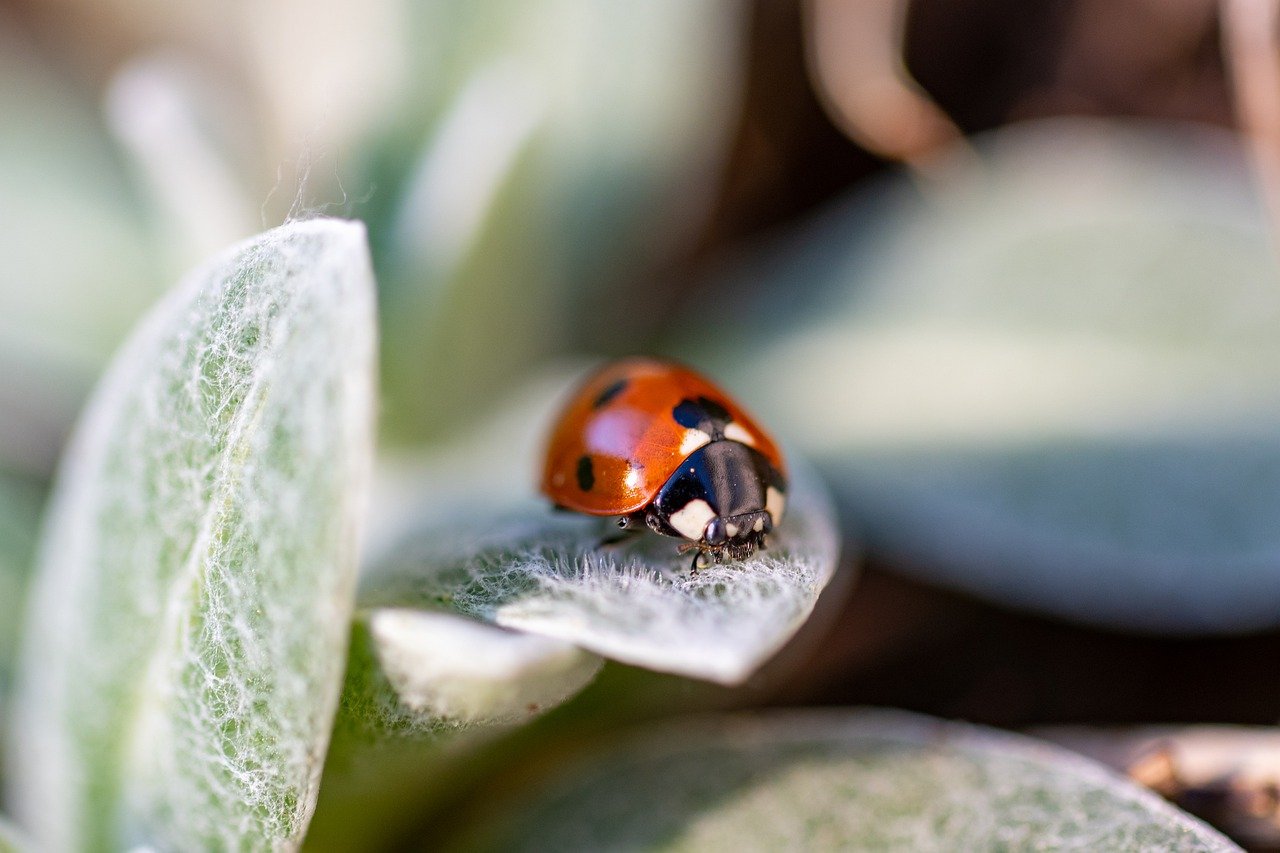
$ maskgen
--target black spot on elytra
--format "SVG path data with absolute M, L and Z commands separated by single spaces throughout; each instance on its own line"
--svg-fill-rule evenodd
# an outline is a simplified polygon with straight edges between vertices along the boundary
M 593 409 L 600 409 L 606 405 L 627 387 L 629 380 L 625 378 L 622 378 L 609 385 L 595 399 L 592 405 Z
M 592 461 L 589 456 L 585 455 L 578 460 L 576 473 L 579 486 L 584 491 L 589 491 L 593 488 L 595 480 Z
M 687 428 L 698 429 L 711 435 L 713 439 L 722 437 L 724 428 L 731 420 L 729 413 L 721 404 L 704 396 L 700 396 L 696 400 L 687 398 L 682 400 L 674 407 L 672 414 L 677 423 Z

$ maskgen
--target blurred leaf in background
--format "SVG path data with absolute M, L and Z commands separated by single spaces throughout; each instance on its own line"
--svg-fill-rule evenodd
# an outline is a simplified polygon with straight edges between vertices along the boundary
M 401 439 L 437 434 L 514 385 L 531 362 L 581 347 L 604 299 L 636 299 L 634 286 L 689 240 L 710 205 L 737 102 L 744 8 L 736 3 L 583 4 L 562 0 L 532 2 L 412 4 L 409 15 L 414 86 L 374 162 L 370 182 L 378 191 L 369 208 L 382 287 L 388 430 Z
M 59 87 L 85 103 L 95 131 L 85 138 L 103 140 L 123 189 L 116 196 L 134 199 L 148 231 L 138 240 L 112 241 L 162 267 L 152 284 L 219 247 L 294 213 L 336 212 L 368 221 L 382 293 L 386 431 L 401 440 L 420 440 L 459 425 L 516 383 L 533 360 L 581 347 L 596 307 L 631 291 L 692 241 L 711 204 L 738 104 L 745 7 L 729 0 L 691 5 L 670 0 L 633 7 L 545 0 L 529 3 L 350 2 L 241 4 L 215 14 L 196 3 L 96 3 L 68 0 L 56 12 L 34 6 L 27 14 L 70 71 Z M 94 247 L 110 235 L 95 226 L 83 255 L 125 281 L 143 280 Z M 58 275 L 60 288 L 87 287 L 98 275 Z M 139 310 L 125 298 L 110 306 L 126 325 Z M 89 32 L 96 38 L 90 50 L 71 49 Z M 90 105 L 100 95 L 106 106 L 105 123 Z M 95 293 L 121 292 L 105 280 Z M 72 165 L 81 169 L 86 158 L 72 151 Z M 41 239 L 57 230 L 36 223 Z M 46 170 L 66 170 L 54 156 Z
M 1239 631 L 1280 625 L 1280 542 L 1273 519 L 1280 513 L 1279 372 L 1280 281 L 1262 209 L 1233 138 L 1188 126 L 1059 120 L 1010 127 L 980 139 L 981 167 L 964 159 L 922 192 L 900 178 L 861 191 L 797 231 L 788 247 L 746 263 L 734 286 L 762 294 L 729 325 L 738 343 L 705 357 L 757 390 L 758 409 L 819 460 L 850 517 L 864 525 L 869 545 L 903 571 L 1014 605 L 1115 627 L 1181 633 Z
M 7 709 L 13 668 L 23 622 L 23 608 L 29 572 L 35 548 L 40 512 L 44 496 L 43 489 L 31 483 L 29 479 L 0 474 L 0 731 L 6 730 L 8 719 Z M 0 762 L 5 743 L 0 737 Z
M 0 466 L 40 479 L 49 475 L 76 407 L 103 363 L 136 318 L 161 291 L 156 264 L 148 255 L 150 237 L 144 207 L 130 186 L 121 158 L 111 145 L 94 103 L 10 32 L 0 16 L 0 112 L 6 117 L 0 139 L 0 251 L 5 267 L 0 276 Z
M 592 744 L 571 757 L 535 767 L 479 801 L 470 821 L 471 831 L 448 849 L 485 850 L 641 850 L 894 849 L 922 851 L 1041 849 L 1230 851 L 1239 849 L 1222 836 L 1130 782 L 1082 758 L 1032 740 L 903 713 L 856 711 L 776 714 L 750 718 L 694 718 Z

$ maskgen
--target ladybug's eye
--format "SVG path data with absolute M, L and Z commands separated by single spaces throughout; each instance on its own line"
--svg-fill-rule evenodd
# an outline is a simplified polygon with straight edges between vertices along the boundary
M 714 518 L 708 523 L 704 533 L 704 541 L 709 544 L 716 545 L 724 543 L 727 538 L 727 533 L 724 521 L 719 518 Z

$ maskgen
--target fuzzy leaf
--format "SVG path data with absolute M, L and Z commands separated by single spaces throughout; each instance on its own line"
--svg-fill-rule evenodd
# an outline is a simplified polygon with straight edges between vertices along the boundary
M 318 220 L 284 226 L 231 249 L 188 277 L 141 325 L 102 381 L 70 447 L 46 522 L 26 641 L 12 744 L 10 790 L 19 817 L 42 847 L 57 849 L 115 848 L 139 845 L 165 849 L 296 847 L 308 821 L 340 687 L 352 607 L 358 529 L 372 451 L 374 338 L 373 285 L 363 228 L 352 223 Z
M 421 821 L 425 805 L 453 795 L 466 773 L 458 767 L 489 741 L 567 700 L 592 681 L 603 663 L 599 657 L 566 642 L 503 629 L 452 614 L 404 608 L 377 608 L 357 614 L 341 705 L 314 820 L 306 842 L 311 850 L 373 849 L 394 845 L 395 839 Z
M 643 667 L 729 684 L 741 682 L 783 645 L 802 624 L 836 568 L 839 544 L 831 506 L 821 481 L 800 459 L 791 460 L 793 471 L 787 514 L 770 548 L 744 563 L 713 567 L 689 577 L 686 557 L 677 557 L 675 540 L 645 534 L 632 545 L 599 549 L 600 539 L 615 529 L 595 519 L 553 512 L 547 502 L 533 498 L 533 475 L 551 404 L 558 402 L 567 385 L 562 381 L 553 392 L 540 385 L 540 399 L 517 405 L 467 448 L 459 448 L 414 475 L 425 481 L 466 482 L 467 486 L 449 493 L 450 501 L 423 508 L 402 534 L 379 542 L 379 556 L 362 582 L 360 600 L 363 607 L 407 607 L 459 614 L 507 628 L 571 643 L 608 658 Z M 513 485 L 513 475 L 529 477 Z
M 942 851 L 1019 849 L 1232 851 L 1240 849 L 1212 830 L 1125 779 L 1088 760 L 1023 737 L 896 712 L 777 713 L 769 717 L 686 721 L 630 737 L 580 761 L 555 761 L 549 778 L 524 779 L 524 800 L 502 799 L 475 824 L 483 828 L 458 847 L 470 850 L 737 850 L 826 849 Z
M 403 608 L 376 608 L 361 614 L 348 671 L 343 713 L 366 726 L 388 730 L 402 729 L 408 732 L 440 731 L 475 725 L 508 725 L 521 722 L 562 702 L 591 681 L 603 663 L 600 658 L 563 641 L 511 631 L 445 613 Z

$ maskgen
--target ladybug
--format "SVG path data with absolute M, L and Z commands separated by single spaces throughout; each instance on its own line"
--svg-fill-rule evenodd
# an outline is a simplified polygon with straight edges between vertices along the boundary
M 647 528 L 657 533 L 686 540 L 679 552 L 695 551 L 692 572 L 716 563 L 745 559 L 765 545 L 765 537 L 782 521 L 787 483 L 785 463 L 775 442 L 730 397 L 704 377 L 679 364 L 639 356 L 610 363 L 586 379 L 568 401 L 555 422 L 547 449 L 541 490 L 559 508 L 596 516 L 616 516 L 623 534 L 605 542 L 615 542 Z

